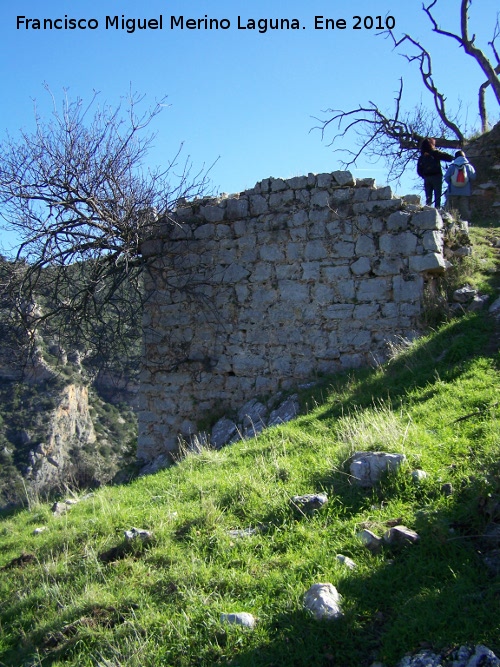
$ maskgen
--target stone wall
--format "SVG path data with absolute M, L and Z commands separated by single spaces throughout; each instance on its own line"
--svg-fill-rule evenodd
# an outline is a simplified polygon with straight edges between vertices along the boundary
M 492 130 L 469 142 L 464 149 L 468 158 L 475 168 L 477 173 L 477 177 L 473 187 L 471 202 L 474 219 L 493 219 L 500 220 L 500 122 Z
M 376 187 L 373 179 L 355 180 L 348 171 L 286 179 L 265 179 L 252 189 L 233 196 L 183 203 L 176 212 L 176 223 L 158 221 L 141 248 L 151 267 L 145 284 L 149 298 L 144 315 L 144 364 L 141 375 L 138 457 L 147 461 L 176 449 L 179 435 L 188 436 L 232 409 L 240 407 L 246 400 L 291 387 L 316 375 L 364 365 L 383 358 L 389 340 L 408 335 L 417 328 L 425 281 L 431 274 L 444 271 L 442 219 L 434 208 L 422 208 L 417 197 L 394 198 L 389 187 Z

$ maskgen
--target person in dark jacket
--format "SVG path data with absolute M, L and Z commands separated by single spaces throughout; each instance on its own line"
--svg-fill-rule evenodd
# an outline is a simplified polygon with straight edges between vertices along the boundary
M 436 208 L 441 208 L 442 184 L 442 176 L 441 161 L 450 162 L 454 159 L 452 156 L 436 149 L 436 143 L 434 138 L 428 138 L 423 140 L 421 147 L 421 154 L 418 161 L 417 170 L 418 175 L 422 177 L 424 181 L 424 188 L 426 200 L 426 205 L 431 206 L 434 198 L 434 204 Z
M 470 219 L 470 198 L 472 193 L 471 182 L 475 180 L 476 176 L 475 170 L 466 157 L 463 151 L 458 151 L 455 155 L 455 159 L 446 171 L 444 178 L 448 185 L 447 208 L 453 209 L 458 211 L 462 220 L 467 221 Z M 462 175 L 459 174 L 461 169 Z

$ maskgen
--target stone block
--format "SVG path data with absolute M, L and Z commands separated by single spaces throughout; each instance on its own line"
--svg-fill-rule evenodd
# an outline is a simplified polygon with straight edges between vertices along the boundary
M 308 220 L 308 213 L 304 210 L 299 210 L 291 216 L 289 222 L 289 226 L 294 227 L 300 227 L 306 224 Z
M 333 190 L 331 196 L 331 201 L 332 205 L 338 205 L 350 201 L 352 196 L 352 190 L 349 188 L 343 188 L 341 189 Z
M 363 256 L 372 257 L 376 254 L 376 250 L 375 243 L 373 237 L 366 235 L 361 235 L 357 240 L 355 246 L 355 254 L 360 257 Z
M 296 190 L 301 189 L 305 189 L 307 186 L 307 176 L 300 176 L 298 177 L 293 177 L 285 181 L 288 187 Z
M 354 353 L 355 354 L 347 354 L 343 353 L 340 359 L 340 365 L 343 370 L 354 368 L 358 368 L 366 364 L 366 361 L 362 355 Z
M 260 355 L 254 354 L 240 354 L 232 358 L 232 365 L 235 375 L 241 375 L 254 376 L 260 373 L 267 367 L 267 363 Z
M 373 320 L 378 314 L 380 310 L 379 304 L 361 304 L 355 306 L 353 316 L 355 320 L 364 321 L 369 321 L 371 325 Z
M 370 198 L 371 189 L 369 188 L 356 188 L 354 192 L 353 202 L 365 202 L 369 200 Z
M 261 195 L 254 195 L 250 197 L 250 210 L 252 215 L 260 215 L 268 212 L 269 209 L 267 199 Z
M 417 236 L 411 232 L 402 232 L 398 234 L 386 234 L 380 237 L 379 243 L 381 252 L 390 255 L 403 255 L 407 256 L 415 252 L 417 245 Z
M 344 262 L 346 263 L 339 266 L 322 266 L 321 272 L 322 278 L 326 283 L 336 284 L 344 280 L 348 280 L 352 277 L 350 271 L 347 261 Z
M 400 274 L 401 271 L 404 265 L 403 258 L 383 258 L 383 259 L 375 261 L 373 265 L 373 273 L 377 276 L 391 276 Z
M 320 221 L 316 221 L 310 226 L 308 236 L 309 239 L 312 240 L 320 239 L 320 240 L 324 241 L 326 236 L 326 227 L 325 223 Z M 320 208 L 319 212 L 328 212 Z
M 200 207 L 200 214 L 206 221 L 211 222 L 219 222 L 224 220 L 225 215 L 225 211 L 223 207 L 219 206 L 214 206 L 210 205 Z
M 250 275 L 250 271 L 244 267 L 240 265 L 236 264 L 232 264 L 225 268 L 222 274 L 222 283 L 228 283 L 233 284 L 245 279 Z
M 387 222 L 387 227 L 388 231 L 398 231 L 408 229 L 409 224 L 411 219 L 411 215 L 407 212 L 403 211 L 395 211 L 388 217 Z
M 320 266 L 319 262 L 306 262 L 301 265 L 303 273 L 302 274 L 302 280 L 307 281 L 311 281 L 318 282 L 320 277 Z
M 438 210 L 434 208 L 426 207 L 421 211 L 413 214 L 411 220 L 411 224 L 418 229 L 427 230 L 440 230 L 443 226 L 443 222 Z
M 390 186 L 383 186 L 375 188 L 371 192 L 371 200 L 388 200 L 392 199 L 392 190 Z
M 333 244 L 333 251 L 332 253 L 334 257 L 339 257 L 352 258 L 355 254 L 355 247 L 354 243 L 350 242 L 339 241 Z
M 355 350 L 360 351 L 364 351 L 370 349 L 372 342 L 371 335 L 369 331 L 361 330 L 354 334 L 351 340 L 351 345 Z
M 357 182 L 350 171 L 333 171 L 332 175 L 336 183 L 341 186 L 354 186 Z
M 324 207 L 328 207 L 329 203 L 329 192 L 322 190 L 320 190 L 311 195 L 311 205 L 324 208 Z
M 302 270 L 300 264 L 280 264 L 275 267 L 276 277 L 279 281 L 283 280 L 287 280 L 300 279 L 302 276 Z
M 227 201 L 226 208 L 227 218 L 231 220 L 240 219 L 244 218 L 248 216 L 249 208 L 249 203 L 247 199 L 228 199 Z
M 283 280 L 278 282 L 278 290 L 280 298 L 284 301 L 292 303 L 301 303 L 305 304 L 309 302 L 310 298 L 309 288 L 308 285 L 289 280 Z
M 340 300 L 350 301 L 354 299 L 356 289 L 354 280 L 351 279 L 343 281 L 336 285 L 335 291 L 338 296 Z
M 307 233 L 307 229 L 304 227 L 298 227 L 290 229 L 289 234 L 291 242 L 292 241 L 299 241 L 306 240 L 308 235 Z
M 318 240 L 314 240 L 308 242 L 305 247 L 305 251 L 304 255 L 306 260 L 318 260 L 326 258 L 328 256 L 328 252 L 322 241 Z
M 267 262 L 259 262 L 253 265 L 253 269 L 249 277 L 249 282 L 266 282 L 270 280 L 273 273 L 273 268 L 271 263 Z
M 437 253 L 426 253 L 428 254 L 410 257 L 409 264 L 410 270 L 419 273 L 425 272 L 443 274 L 447 267 L 446 261 L 442 255 Z
M 295 193 L 295 200 L 302 204 L 303 205 L 307 205 L 308 207 L 310 200 L 310 192 L 307 190 L 296 190 Z
M 376 180 L 373 178 L 364 178 L 362 179 L 357 179 L 356 182 L 356 187 L 363 187 L 374 188 L 376 185 Z
M 194 230 L 194 238 L 198 240 L 202 240 L 212 238 L 214 238 L 215 234 L 215 225 L 211 223 L 201 225 Z
M 423 285 L 423 278 L 419 275 L 410 275 L 406 277 L 400 275 L 393 277 L 393 298 L 396 303 L 405 302 L 410 302 L 419 301 L 422 295 Z
M 331 213 L 329 209 L 317 209 L 309 211 L 309 221 L 314 224 L 321 224 L 323 225 L 329 221 Z M 323 229 L 323 234 L 324 232 L 324 226 Z
M 264 245 L 260 247 L 259 252 L 260 258 L 265 261 L 280 262 L 284 260 L 285 256 L 283 248 L 277 245 Z
M 277 209 L 286 204 L 294 200 L 294 192 L 291 190 L 286 190 L 278 193 L 274 193 L 269 196 L 269 205 L 272 210 Z
M 432 252 L 438 253 L 442 253 L 443 249 L 443 233 L 438 231 L 433 231 L 429 230 L 424 233 L 422 240 L 423 246 L 425 250 Z
M 391 210 L 401 209 L 402 199 L 395 198 L 390 200 L 377 200 L 364 203 L 353 203 L 353 211 L 356 215 L 370 213 L 385 213 Z
M 371 264 L 369 259 L 365 257 L 362 257 L 351 265 L 351 270 L 354 275 L 359 276 L 369 273 L 371 269 Z
M 354 309 L 354 304 L 333 304 L 327 307 L 323 312 L 323 317 L 334 319 L 345 320 L 352 317 Z
M 283 179 L 279 178 L 271 178 L 270 180 L 269 178 L 270 184 L 270 188 L 271 192 L 276 192 L 281 191 L 287 189 L 287 184 Z
M 387 300 L 389 293 L 387 280 L 383 278 L 368 278 L 361 281 L 356 291 L 356 298 L 361 302 L 383 301 Z
M 332 174 L 328 173 L 321 173 L 323 174 L 318 174 L 316 177 L 316 183 L 318 188 L 328 188 L 332 185 L 333 181 L 333 177 Z

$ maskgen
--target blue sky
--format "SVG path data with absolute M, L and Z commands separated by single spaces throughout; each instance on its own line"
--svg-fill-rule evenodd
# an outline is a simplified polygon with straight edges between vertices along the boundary
M 234 193 L 253 186 L 255 182 L 269 176 L 284 177 L 339 169 L 339 158 L 313 128 L 316 117 L 329 107 L 349 109 L 371 100 L 390 111 L 400 76 L 404 77 L 408 109 L 427 98 L 415 67 L 407 63 L 374 29 L 353 30 L 353 16 L 394 16 L 396 35 L 409 32 L 427 46 L 434 56 L 435 78 L 446 92 L 450 106 L 461 100 L 469 126 L 477 124 L 477 89 L 483 78 L 476 64 L 460 51 L 455 41 L 433 35 L 419 0 L 296 1 L 186 0 L 4 0 L 0 8 L 0 53 L 2 92 L 0 111 L 0 137 L 7 132 L 15 137 L 18 129 L 33 125 L 33 99 L 42 115 L 50 113 L 50 101 L 42 86 L 45 81 L 58 101 L 66 88 L 70 97 L 90 98 L 95 89 L 103 100 L 115 105 L 131 89 L 145 95 L 149 104 L 167 94 L 169 105 L 154 123 L 158 135 L 150 157 L 152 165 L 165 163 L 183 141 L 185 157 L 190 156 L 196 168 L 218 160 L 211 173 L 215 191 Z M 473 0 L 471 12 L 471 31 L 477 34 L 478 44 L 487 51 L 498 7 L 497 0 Z M 17 17 L 97 19 L 99 26 L 96 30 L 35 30 L 16 27 Z M 165 29 L 128 32 L 105 27 L 106 16 L 155 19 L 162 15 Z M 170 30 L 170 16 L 229 19 L 229 30 Z M 238 15 L 243 26 L 251 19 L 298 19 L 301 29 L 260 31 L 238 28 Z M 460 0 L 439 0 L 435 12 L 443 27 L 458 31 Z M 353 172 L 357 177 L 375 177 L 380 185 L 387 181 L 383 163 L 372 165 L 361 159 Z M 314 30 L 315 15 L 346 20 L 346 30 Z M 419 190 L 420 185 L 411 174 L 397 190 L 403 193 Z

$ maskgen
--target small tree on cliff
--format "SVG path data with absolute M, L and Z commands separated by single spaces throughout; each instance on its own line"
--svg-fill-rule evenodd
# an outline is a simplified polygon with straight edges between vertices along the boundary
M 14 230 L 20 240 L 20 246 L 2 276 L 2 292 L 10 304 L 17 320 L 30 333 L 41 327 L 68 342 L 74 342 L 101 360 L 113 350 L 117 357 L 125 347 L 130 352 L 129 340 L 137 340 L 142 304 L 141 275 L 146 265 L 140 254 L 141 239 L 157 218 L 168 219 L 178 199 L 201 196 L 207 188 L 207 170 L 192 174 L 189 161 L 179 162 L 180 150 L 163 169 L 145 169 L 144 162 L 154 138 L 149 127 L 165 106 L 163 99 L 147 110 L 141 110 L 143 99 L 133 94 L 117 107 L 101 106 L 96 93 L 89 102 L 64 100 L 61 109 L 54 103 L 51 117 L 44 121 L 35 110 L 35 129 L 31 133 L 22 131 L 17 139 L 7 138 L 0 146 L 0 210 L 4 229 Z M 42 308 L 34 307 L 41 300 Z
M 447 109 L 446 96 L 434 78 L 431 54 L 420 42 L 407 33 L 398 39 L 392 29 L 381 33 L 393 42 L 395 48 L 409 48 L 402 55 L 410 62 L 418 66 L 422 81 L 433 102 L 434 109 L 430 110 L 422 105 L 410 111 L 405 110 L 403 101 L 404 83 L 402 78 L 394 102 L 394 110 L 392 114 L 385 113 L 378 104 L 370 102 L 355 109 L 347 110 L 328 109 L 326 118 L 320 119 L 319 129 L 324 137 L 332 127 L 336 128 L 331 145 L 348 134 L 356 133 L 358 137 L 358 148 L 354 151 L 346 151 L 347 157 L 342 163 L 348 168 L 363 154 L 376 159 L 383 157 L 389 170 L 389 180 L 398 180 L 408 166 L 414 162 L 421 142 L 425 137 L 435 137 L 437 146 L 444 148 L 455 148 L 464 145 L 465 139 L 459 125 L 459 113 Z M 455 33 L 441 28 L 432 13 L 439 0 L 434 0 L 429 4 L 423 6 L 423 10 L 429 19 L 433 32 L 458 43 L 465 53 L 473 58 L 481 70 L 484 80 L 477 90 L 479 115 L 483 133 L 489 129 L 486 99 L 487 92 L 492 91 L 494 104 L 500 106 L 500 59 L 497 43 L 500 33 L 499 15 L 488 45 L 493 57 L 493 62 L 488 58 L 485 51 L 477 46 L 476 34 L 470 34 L 469 17 L 472 0 L 460 0 L 460 33 Z

